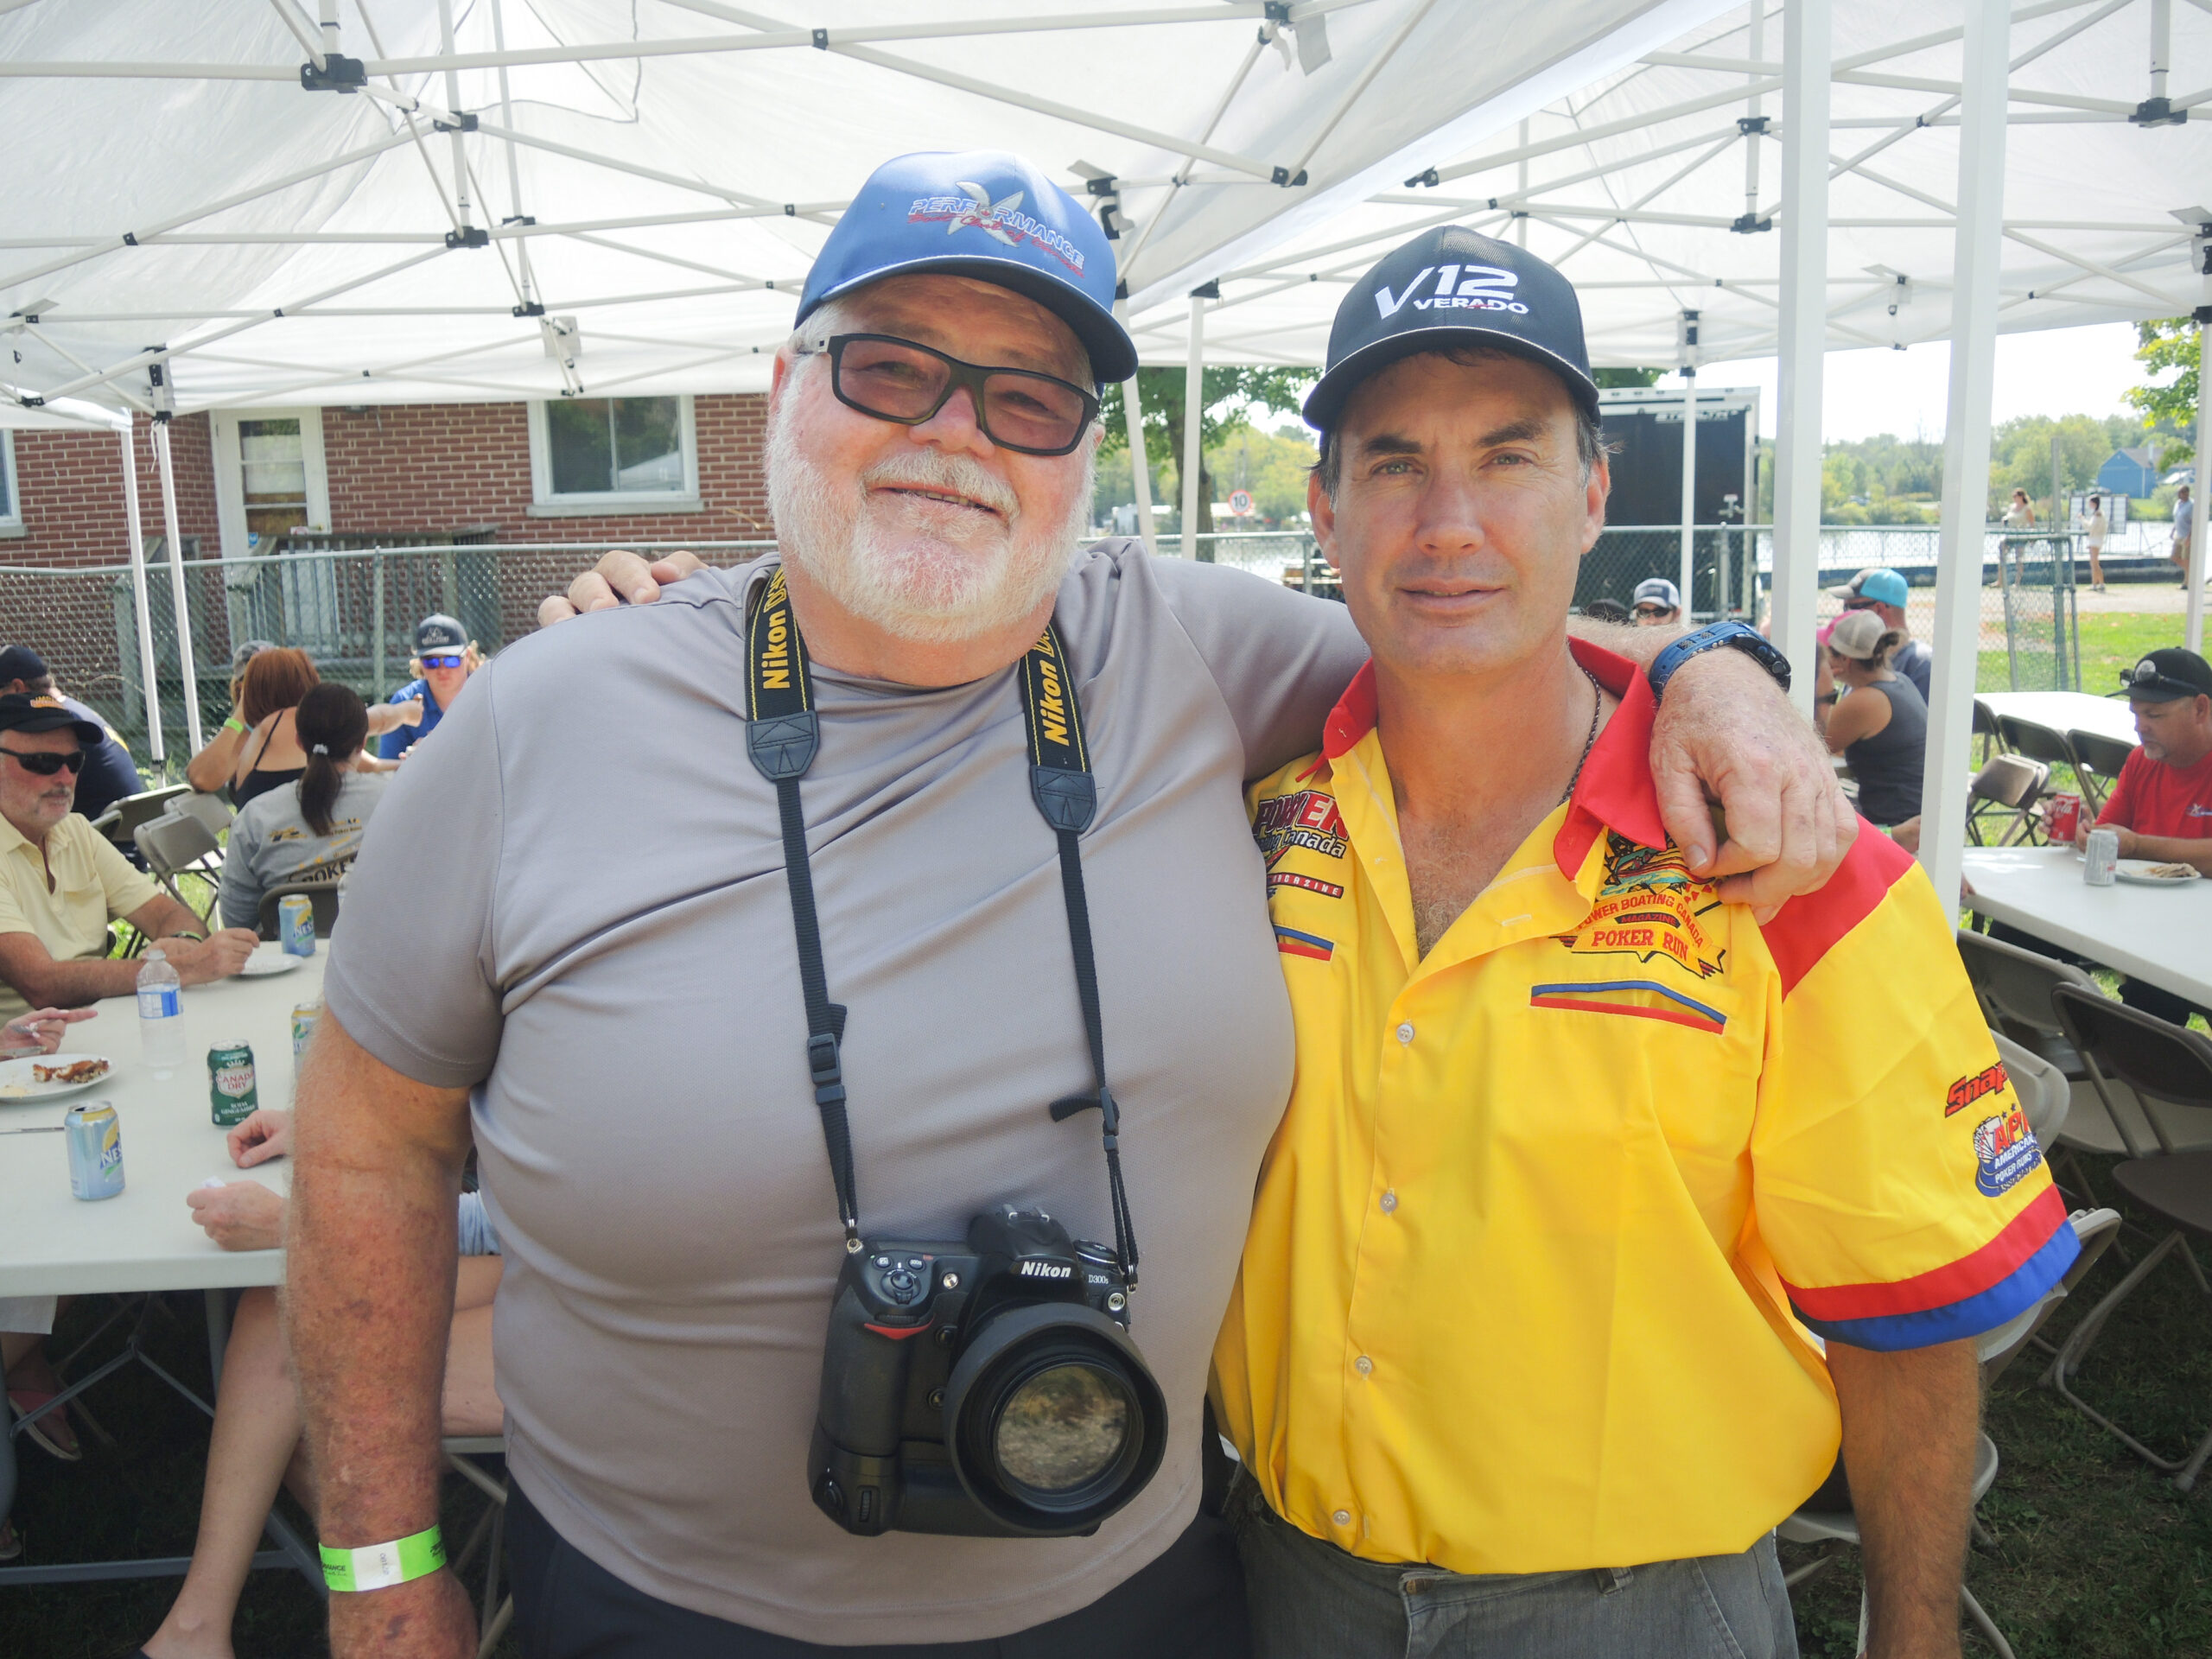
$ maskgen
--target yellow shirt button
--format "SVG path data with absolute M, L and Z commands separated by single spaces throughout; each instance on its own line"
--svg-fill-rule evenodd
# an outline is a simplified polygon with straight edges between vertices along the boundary
M 1396 1028 L 1395 1034 L 1398 1041 L 1402 1045 L 1409 1045 L 1414 1040 L 1415 1031 L 1414 1025 L 1408 1021 L 1399 1025 Z
M 1370 1375 L 1373 1370 L 1373 1363 L 1370 1358 L 1363 1355 L 1356 1359 L 1355 1369 L 1363 1377 Z
M 1398 1204 L 1397 1197 L 1394 1191 L 1387 1191 L 1380 1198 L 1380 1207 L 1386 1214 L 1394 1212 Z
M 1351 1517 L 1349 1510 L 1339 1509 L 1333 1512 L 1332 1518 L 1333 1522 L 1339 1527 L 1347 1526 L 1351 1523 Z

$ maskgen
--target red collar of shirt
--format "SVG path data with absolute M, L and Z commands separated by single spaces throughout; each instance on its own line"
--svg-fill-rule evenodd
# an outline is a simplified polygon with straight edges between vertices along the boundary
M 1649 770 L 1649 750 L 1656 704 L 1645 676 L 1630 661 L 1581 639 L 1569 639 L 1573 658 L 1621 702 L 1585 762 L 1564 823 L 1554 841 L 1554 859 L 1562 874 L 1573 880 L 1601 830 L 1608 828 L 1640 844 L 1659 849 L 1668 843 Z M 1332 762 L 1349 753 L 1376 724 L 1377 696 L 1371 658 L 1355 676 L 1325 721 L 1322 756 Z

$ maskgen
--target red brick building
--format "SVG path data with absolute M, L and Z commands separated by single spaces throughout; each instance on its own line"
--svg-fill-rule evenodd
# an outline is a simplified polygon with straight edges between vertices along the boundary
M 306 646 L 326 668 L 372 692 L 403 681 L 413 622 L 429 610 L 451 611 L 490 647 L 530 630 L 539 596 L 561 587 L 588 556 L 531 545 L 755 542 L 772 536 L 761 463 L 766 399 L 756 394 L 475 404 L 222 410 L 179 416 L 169 425 L 180 533 L 187 559 L 225 562 L 188 572 L 197 676 L 217 721 L 232 642 L 254 636 Z M 111 432 L 22 430 L 0 435 L 0 642 L 26 641 L 41 650 L 68 689 L 138 727 L 135 618 L 124 569 L 130 557 L 118 439 Z M 161 491 L 147 420 L 140 419 L 134 442 L 157 661 L 177 677 Z M 467 552 L 371 556 L 360 549 L 458 543 Z

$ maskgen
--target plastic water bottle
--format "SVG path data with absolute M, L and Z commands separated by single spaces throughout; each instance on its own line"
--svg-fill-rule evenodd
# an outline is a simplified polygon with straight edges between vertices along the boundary
M 181 1015 L 181 980 L 160 949 L 149 950 L 137 980 L 137 996 L 143 1057 L 151 1075 L 159 1080 L 168 1077 L 185 1065 L 189 1054 Z

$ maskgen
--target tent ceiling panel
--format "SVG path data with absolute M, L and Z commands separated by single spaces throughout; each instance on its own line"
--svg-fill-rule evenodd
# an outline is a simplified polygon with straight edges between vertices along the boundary
M 1210 354 L 1295 363 L 1319 360 L 1332 313 L 1351 280 L 1398 239 L 1451 219 L 1525 244 L 1560 264 L 1579 284 L 1594 360 L 1621 365 L 1675 365 L 1681 312 L 1699 312 L 1699 361 L 1772 353 L 1777 321 L 1781 12 L 1769 8 L 1754 54 L 1748 8 L 1739 6 L 1534 114 L 1524 137 L 1502 130 L 1454 151 L 1440 147 L 1406 169 L 1410 180 L 1434 169 L 1435 184 L 1398 182 L 1297 232 L 1234 271 L 1206 330 Z M 2152 0 L 2038 0 L 2015 8 L 2000 328 L 2013 331 L 2185 314 L 2202 301 L 2185 211 L 2212 200 L 2212 15 L 2195 6 L 2171 7 L 2164 94 L 2188 123 L 2152 125 L 2128 119 L 2151 97 Z M 1948 336 L 1961 0 L 1856 0 L 1836 9 L 1828 264 L 1829 346 L 1897 346 Z M 1140 317 L 1141 343 L 1160 361 L 1177 358 L 1186 323 L 1173 307 Z M 1756 181 L 1746 173 L 1749 147 L 1758 147 Z
M 1299 0 L 1281 25 L 1256 1 L 1168 0 L 1149 5 L 1060 0 L 861 0 L 760 9 L 697 0 L 454 0 L 453 55 L 445 53 L 437 0 L 340 0 L 337 51 L 367 63 L 365 96 L 302 91 L 300 44 L 275 7 L 246 0 L 187 8 L 131 0 L 93 9 L 36 0 L 0 16 L 0 122 L 12 149 L 0 216 L 0 378 L 16 396 L 86 395 L 113 404 L 147 397 L 147 347 L 169 350 L 179 407 L 758 388 L 813 253 L 855 187 L 887 156 L 925 148 L 1017 149 L 1078 187 L 1077 162 L 1122 180 L 1124 270 L 1137 296 L 1171 296 L 1358 201 L 1436 144 L 1471 147 L 1521 113 L 1677 36 L 1713 12 L 1719 0 L 1503 0 L 1479 18 L 1446 0 Z M 535 312 L 577 321 L 571 366 L 550 348 Z M 456 141 L 439 118 L 457 110 L 477 124 Z

